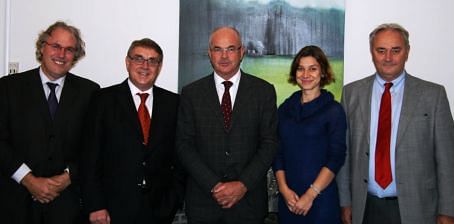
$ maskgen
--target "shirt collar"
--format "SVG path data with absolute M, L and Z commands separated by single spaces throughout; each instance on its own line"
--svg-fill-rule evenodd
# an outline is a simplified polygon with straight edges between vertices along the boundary
M 227 81 L 231 81 L 233 84 L 233 86 L 238 86 L 239 81 L 241 76 L 241 70 L 239 69 L 236 74 L 232 76 L 229 80 L 225 80 L 219 75 L 215 72 L 214 73 L 214 77 L 216 86 L 222 85 L 223 86 L 222 82 Z
M 55 80 L 51 80 L 46 76 L 41 67 L 40 66 L 39 72 L 42 84 L 45 85 L 46 85 L 47 82 L 49 82 L 57 84 L 61 87 L 63 86 L 66 76 L 66 75 L 63 76 Z
M 397 78 L 391 81 L 393 84 L 391 88 L 392 89 L 394 89 L 401 85 L 404 81 L 407 73 L 406 73 L 405 69 Z M 388 82 L 381 78 L 381 76 L 377 73 L 376 72 L 375 79 L 378 83 L 381 88 L 384 88 L 384 84 Z
M 135 86 L 128 77 L 128 83 L 131 93 L 133 96 L 137 94 L 138 93 L 149 93 L 147 94 L 152 95 L 153 86 L 147 90 L 146 91 L 142 91 Z

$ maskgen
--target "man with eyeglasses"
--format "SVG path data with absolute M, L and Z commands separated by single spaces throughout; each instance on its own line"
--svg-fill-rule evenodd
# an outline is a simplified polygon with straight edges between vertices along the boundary
M 91 81 L 72 74 L 68 71 L 85 55 L 84 43 L 77 28 L 59 21 L 49 26 L 46 31 L 41 32 L 36 43 L 36 57 L 41 67 L 21 73 L 0 78 L 0 222 L 11 224 L 39 224 L 76 223 L 80 215 L 81 210 L 78 177 L 78 160 L 81 147 L 82 124 L 93 92 L 99 89 L 99 85 Z
M 179 95 L 154 85 L 162 67 L 163 55 L 161 47 L 153 40 L 145 38 L 132 42 L 125 59 L 126 67 L 130 77 L 119 84 L 102 89 L 93 101 L 87 124 L 86 135 L 86 144 L 81 159 L 82 193 L 85 207 L 89 215 L 89 219 L 92 224 L 125 223 L 154 223 L 163 224 L 172 222 L 177 209 L 181 205 L 183 198 L 183 185 L 184 177 L 176 162 L 175 149 L 175 137 Z
M 274 87 L 265 81 L 244 72 L 239 67 L 245 53 L 239 32 L 231 27 L 222 27 L 213 31 L 209 40 L 208 53 L 214 72 L 207 76 L 186 86 L 182 89 L 177 131 L 177 154 L 188 175 L 186 189 L 186 213 L 190 224 L 199 223 L 240 224 L 262 224 L 267 213 L 267 183 L 266 174 L 272 162 L 277 146 L 276 131 L 277 125 L 276 102 L 276 96 Z

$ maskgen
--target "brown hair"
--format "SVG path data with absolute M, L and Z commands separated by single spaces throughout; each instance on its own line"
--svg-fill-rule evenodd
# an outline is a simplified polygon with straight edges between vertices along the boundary
M 73 35 L 76 40 L 75 52 L 74 54 L 73 65 L 77 63 L 79 60 L 85 56 L 85 42 L 82 40 L 80 32 L 78 28 L 69 25 L 64 22 L 60 21 L 58 21 L 53 24 L 49 26 L 46 30 L 41 32 L 39 35 L 35 45 L 36 49 L 35 53 L 37 61 L 41 62 L 42 60 L 42 56 L 41 49 L 51 35 L 53 31 L 59 28 L 63 29 L 69 32 Z
M 299 62 L 301 58 L 310 56 L 315 58 L 319 64 L 321 69 L 321 74 L 320 87 L 323 87 L 335 81 L 335 78 L 328 60 L 324 52 L 317 46 L 309 45 L 301 49 L 294 58 L 292 63 L 288 81 L 289 83 L 296 84 L 296 73 L 299 66 Z

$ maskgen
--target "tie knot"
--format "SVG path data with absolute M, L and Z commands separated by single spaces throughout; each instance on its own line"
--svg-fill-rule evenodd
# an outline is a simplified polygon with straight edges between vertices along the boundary
M 234 84 L 230 81 L 225 81 L 221 83 L 225 86 L 225 90 L 229 90 L 229 88 Z
M 51 91 L 55 91 L 55 89 L 58 85 L 59 84 L 48 82 L 46 82 L 47 85 Z
M 385 91 L 387 91 L 388 89 L 388 92 L 393 85 L 393 83 L 392 82 L 388 82 L 384 84 L 385 86 Z
M 148 93 L 137 93 L 137 96 L 138 94 L 141 99 L 141 102 L 145 102 L 147 98 L 149 95 Z

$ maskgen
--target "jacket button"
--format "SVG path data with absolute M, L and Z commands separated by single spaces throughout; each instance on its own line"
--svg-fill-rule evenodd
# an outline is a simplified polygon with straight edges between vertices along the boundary
M 368 183 L 368 180 L 367 179 L 363 179 L 364 183 Z
M 230 154 L 227 150 L 225 153 L 226 156 L 230 156 Z

